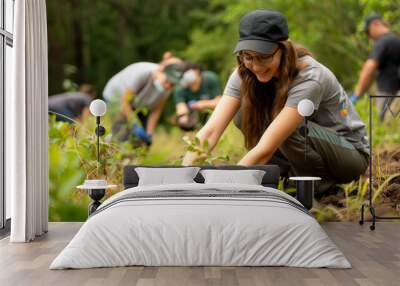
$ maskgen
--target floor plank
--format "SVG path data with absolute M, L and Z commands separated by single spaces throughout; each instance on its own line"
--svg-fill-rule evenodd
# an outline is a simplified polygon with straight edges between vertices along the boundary
M 352 264 L 353 269 L 314 269 L 278 267 L 127 267 L 75 270 L 67 270 L 49 271 L 48 267 L 57 254 L 62 250 L 80 228 L 81 223 L 50 223 L 48 233 L 31 243 L 10 243 L 8 238 L 0 239 L 0 285 L 4 286 L 31 285 L 64 285 L 69 286 L 82 285 L 86 286 L 95 285 L 175 286 L 187 285 L 200 286 L 215 286 L 219 285 L 236 286 L 299 285 L 312 286 L 316 285 L 383 286 L 400 285 L 400 223 L 390 222 L 379 222 L 375 231 L 370 231 L 368 225 L 360 226 L 355 223 L 332 223 L 323 223 L 323 228 L 343 252 Z

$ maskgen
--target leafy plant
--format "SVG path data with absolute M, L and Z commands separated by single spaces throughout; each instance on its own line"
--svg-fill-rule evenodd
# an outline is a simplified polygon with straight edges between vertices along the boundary
M 220 161 L 227 162 L 229 161 L 229 157 L 228 155 L 222 156 L 214 156 L 211 151 L 209 147 L 209 142 L 206 140 L 203 145 L 197 137 L 194 137 L 194 139 L 190 139 L 187 135 L 182 138 L 187 145 L 187 147 L 186 151 L 195 153 L 197 156 L 197 158 L 193 164 L 197 164 L 201 165 L 205 164 L 209 165 L 213 165 L 218 162 Z
M 100 140 L 100 149 L 101 165 L 97 161 L 96 154 L 97 150 L 94 120 L 88 120 L 83 124 L 73 121 L 73 123 L 63 122 L 56 122 L 55 116 L 51 116 L 49 123 L 49 173 L 50 207 L 49 215 L 51 221 L 65 220 L 72 221 L 78 220 L 79 221 L 87 219 L 86 211 L 89 200 L 83 193 L 75 189 L 77 185 L 82 184 L 85 179 L 95 179 L 102 178 L 106 179 L 109 183 L 118 184 L 122 181 L 122 171 L 124 166 L 133 163 L 141 157 L 145 156 L 146 149 L 141 147 L 135 147 L 128 142 L 118 142 L 108 134 L 105 138 Z M 104 119 L 105 125 L 109 125 L 108 117 Z M 111 195 L 110 191 L 106 195 Z

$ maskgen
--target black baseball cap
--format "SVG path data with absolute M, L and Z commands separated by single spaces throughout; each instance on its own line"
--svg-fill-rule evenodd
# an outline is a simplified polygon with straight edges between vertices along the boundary
M 364 20 L 364 32 L 368 34 L 369 27 L 371 23 L 375 20 L 382 20 L 382 16 L 380 14 L 376 13 L 370 13 Z
M 264 54 L 271 54 L 277 48 L 277 43 L 288 39 L 288 27 L 286 19 L 281 13 L 271 10 L 261 9 L 250 12 L 241 19 L 239 29 L 239 39 L 233 53 L 237 53 L 243 50 L 249 50 Z

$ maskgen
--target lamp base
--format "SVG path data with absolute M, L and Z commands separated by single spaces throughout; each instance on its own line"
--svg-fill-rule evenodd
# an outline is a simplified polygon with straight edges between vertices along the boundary
M 299 202 L 303 204 L 303 206 L 309 210 L 313 207 L 314 192 L 315 190 L 316 185 L 316 181 L 318 181 L 322 179 L 319 177 L 315 177 L 306 176 L 302 177 L 291 177 L 288 179 L 296 181 L 296 198 Z
M 102 136 L 106 133 L 106 130 L 103 126 L 99 125 L 98 125 L 95 130 L 95 133 L 96 135 L 101 137 Z
M 89 197 L 94 201 L 88 206 L 88 214 L 89 216 L 97 210 L 97 209 L 101 204 L 100 200 L 104 197 L 106 189 L 89 189 L 88 192 Z
M 309 210 L 312 208 L 315 188 L 315 181 L 297 181 L 296 184 L 296 190 L 297 188 L 296 196 L 297 200 L 301 202 L 304 206 L 306 208 Z

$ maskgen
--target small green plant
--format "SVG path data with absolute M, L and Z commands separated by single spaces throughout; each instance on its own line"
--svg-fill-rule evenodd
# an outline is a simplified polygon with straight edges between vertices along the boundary
M 229 155 L 228 155 L 218 156 L 220 155 L 214 156 L 212 153 L 209 147 L 209 143 L 206 139 L 202 145 L 199 139 L 200 138 L 194 137 L 194 139 L 190 139 L 188 136 L 184 136 L 183 139 L 187 146 L 186 151 L 195 153 L 197 156 L 197 158 L 195 162 L 192 163 L 196 164 L 203 165 L 203 164 L 212 165 L 218 162 L 228 162 L 229 160 Z
M 354 181 L 348 184 L 342 185 L 341 186 L 343 190 L 343 197 L 336 201 L 336 205 L 330 204 L 324 204 L 316 202 L 311 212 L 314 214 L 318 221 L 332 220 L 347 221 L 354 221 L 359 219 L 359 212 L 361 208 L 362 204 L 364 204 L 366 200 L 366 197 L 369 185 L 369 180 L 361 178 L 358 182 Z

